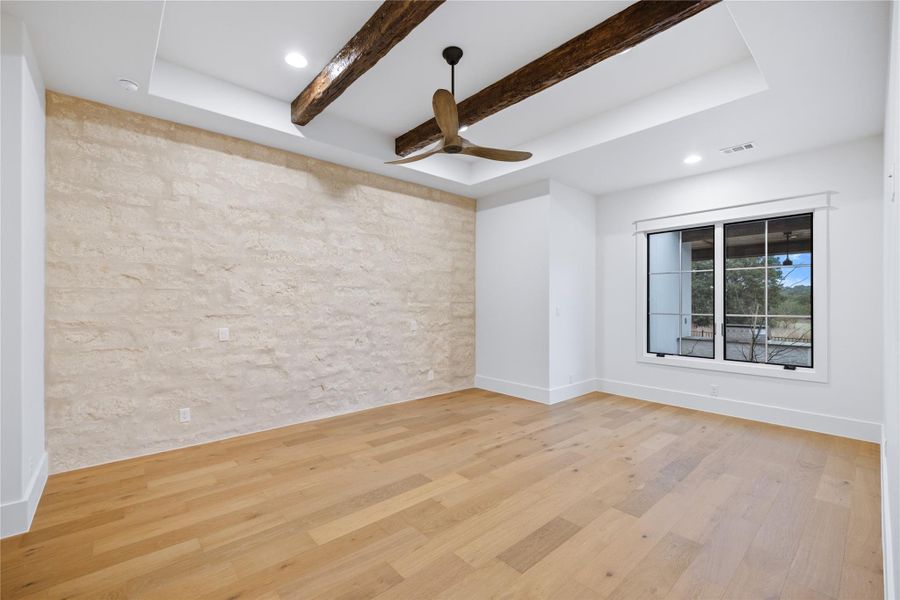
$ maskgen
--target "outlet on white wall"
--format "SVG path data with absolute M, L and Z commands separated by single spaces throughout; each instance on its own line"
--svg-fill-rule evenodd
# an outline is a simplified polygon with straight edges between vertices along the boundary
M 191 408 L 179 408 L 179 423 L 186 423 L 190 422 L 191 418 Z
M 710 395 L 713 397 L 718 397 L 719 393 L 719 385 L 717 384 L 711 384 L 710 387 Z
M 218 338 L 220 342 L 229 341 L 230 339 L 230 333 L 229 328 L 223 327 L 218 329 Z

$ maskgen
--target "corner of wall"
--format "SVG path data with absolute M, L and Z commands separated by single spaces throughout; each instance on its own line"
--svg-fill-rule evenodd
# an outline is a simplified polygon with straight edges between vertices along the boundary
M 900 374 L 900 278 L 900 192 L 898 165 L 900 161 L 900 3 L 895 0 L 891 7 L 891 34 L 883 146 L 884 150 L 883 245 L 883 277 L 884 283 L 883 326 L 885 331 L 883 353 L 883 396 L 881 452 L 882 527 L 885 598 L 897 598 L 897 587 L 900 583 L 900 473 Z
M 881 494 L 882 516 L 882 534 L 884 586 L 884 598 L 889 599 L 897 598 L 896 591 L 896 574 L 893 566 L 895 562 L 894 554 L 895 542 L 893 535 L 893 522 L 899 515 L 894 515 L 891 509 L 891 497 L 890 486 L 892 482 L 889 473 L 886 438 L 883 430 L 881 441 L 880 461 L 881 465 Z
M 547 388 L 525 384 L 487 376 L 475 375 L 475 387 L 481 389 L 489 391 L 545 404 L 550 404 L 550 394 Z
M 545 404 L 561 402 L 595 390 L 596 351 L 596 201 L 591 195 L 550 179 L 478 199 L 476 255 L 476 320 L 477 387 Z M 525 302 L 537 295 L 541 295 L 541 303 Z
M 39 502 L 44 490 L 48 477 L 48 455 L 46 451 L 42 455 L 38 468 L 34 471 L 21 499 L 0 505 L 0 538 L 16 535 L 27 532 L 30 528 Z
M 3 390 L 0 406 L 2 417 L 2 484 L 0 488 L 0 537 L 28 531 L 47 479 L 48 463 L 44 433 L 44 293 L 45 204 L 44 200 L 45 112 L 44 83 L 23 21 L 4 13 L 2 20 L 3 89 L 2 116 L 3 179 L 2 222 L 3 237 L 2 308 L 3 327 L 2 358 Z
M 477 199 L 477 210 L 488 209 L 519 201 L 545 196 L 550 194 L 551 184 L 550 180 L 541 180 L 534 183 L 521 186 L 486 196 Z

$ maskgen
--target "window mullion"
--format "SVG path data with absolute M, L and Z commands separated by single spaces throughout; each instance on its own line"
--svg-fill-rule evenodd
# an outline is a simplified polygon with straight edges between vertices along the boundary
M 764 305 L 763 325 L 765 331 L 764 344 L 764 353 L 761 362 L 767 363 L 769 355 L 768 350 L 768 341 L 769 337 L 768 318 L 769 278 L 769 264 L 768 241 L 769 237 L 768 232 L 769 222 L 767 219 L 764 223 Z
M 724 325 L 725 321 L 724 280 L 725 253 L 724 244 L 724 223 L 715 223 L 714 236 L 714 341 L 714 360 L 719 361 L 724 360 Z
M 677 284 L 678 294 L 678 354 L 682 355 L 683 331 L 683 288 L 683 268 L 684 270 L 682 253 L 683 243 L 683 231 L 679 231 L 678 242 L 678 286 Z

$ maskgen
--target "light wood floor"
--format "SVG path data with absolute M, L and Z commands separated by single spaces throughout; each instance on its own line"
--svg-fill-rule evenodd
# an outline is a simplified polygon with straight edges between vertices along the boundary
M 870 444 L 599 394 L 548 407 L 481 391 L 471 390 L 50 477 L 31 532 L 2 542 L 2 598 L 51 598 L 280 599 L 488 598 L 635 599 L 662 598 L 880 598 L 882 593 L 878 447 Z

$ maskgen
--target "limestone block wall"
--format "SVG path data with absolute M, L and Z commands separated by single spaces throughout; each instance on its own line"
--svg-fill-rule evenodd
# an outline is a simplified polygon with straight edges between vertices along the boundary
M 474 376 L 474 200 L 63 95 L 47 93 L 46 422 L 51 471 L 61 471 L 470 387 Z M 192 422 L 179 424 L 178 408 L 191 407 Z M 230 342 L 218 341 L 219 327 L 230 328 Z

